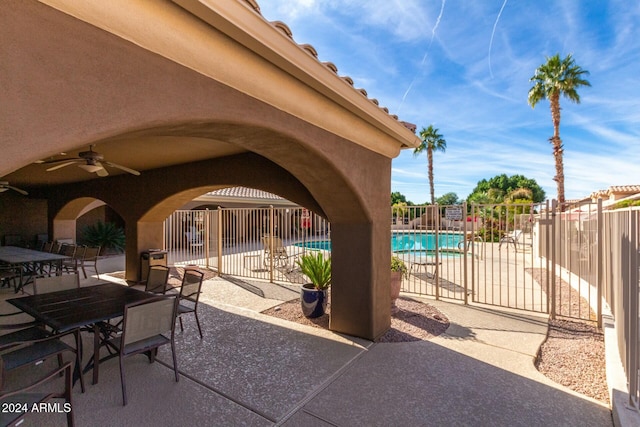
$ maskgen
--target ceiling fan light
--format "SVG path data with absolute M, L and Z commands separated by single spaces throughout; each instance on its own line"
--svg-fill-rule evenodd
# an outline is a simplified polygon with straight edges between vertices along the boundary
M 77 166 L 79 167 L 90 173 L 93 173 L 98 171 L 102 169 L 102 166 L 93 165 L 89 164 L 83 164 Z

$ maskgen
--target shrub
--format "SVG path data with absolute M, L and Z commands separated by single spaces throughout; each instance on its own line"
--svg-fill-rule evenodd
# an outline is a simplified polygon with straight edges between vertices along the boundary
M 89 246 L 100 246 L 102 251 L 110 249 L 114 250 L 119 253 L 124 251 L 125 245 L 125 234 L 123 229 L 112 223 L 97 222 L 84 228 L 82 231 L 82 241 Z

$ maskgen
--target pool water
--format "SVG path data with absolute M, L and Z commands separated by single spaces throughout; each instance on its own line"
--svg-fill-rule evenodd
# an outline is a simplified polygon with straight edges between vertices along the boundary
M 319 250 L 324 250 L 331 251 L 331 240 L 314 240 L 310 241 L 293 243 L 293 246 L 303 247 L 308 249 Z
M 436 248 L 436 237 L 434 233 L 426 232 L 393 232 L 391 238 L 391 250 L 394 252 L 433 252 Z M 463 235 L 459 233 L 440 233 L 438 236 L 438 248 L 443 249 L 457 249 L 459 242 L 463 241 Z M 310 249 L 331 251 L 331 240 L 312 240 L 310 241 L 293 243 L 294 246 L 303 247 Z
M 436 251 L 436 237 L 434 233 L 421 232 L 415 233 L 410 233 L 393 233 L 391 239 L 391 248 L 394 252 L 417 251 Z M 463 235 L 459 233 L 440 233 L 438 236 L 438 243 L 437 247 L 440 249 L 456 249 L 459 243 L 463 241 Z

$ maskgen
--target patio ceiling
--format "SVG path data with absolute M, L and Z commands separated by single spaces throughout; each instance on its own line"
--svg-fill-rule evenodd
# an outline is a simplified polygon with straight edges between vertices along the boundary
M 416 136 L 376 101 L 368 98 L 365 90 L 354 88 L 351 78 L 337 75 L 337 68 L 320 62 L 310 46 L 296 44 L 290 33 L 283 32 L 284 24 L 268 22 L 243 1 L 225 3 L 224 7 L 191 0 L 179 0 L 152 7 L 142 1 L 119 0 L 107 3 L 80 3 L 61 0 L 40 1 L 79 20 L 72 23 L 74 37 L 52 39 L 49 35 L 59 29 L 42 25 L 41 32 L 20 41 L 24 44 L 14 46 L 15 54 L 9 61 L 18 73 L 12 75 L 16 98 L 13 116 L 8 118 L 21 130 L 3 141 L 6 156 L 0 163 L 0 180 L 20 188 L 51 186 L 100 179 L 97 175 L 72 165 L 47 173 L 48 165 L 31 162 L 78 157 L 79 152 L 88 150 L 90 145 L 108 161 L 144 172 L 149 170 L 247 152 L 247 148 L 234 144 L 234 138 L 247 138 L 242 132 L 223 136 L 211 131 L 209 122 L 197 130 L 181 127 L 181 119 L 206 120 L 216 112 L 208 111 L 200 118 L 187 111 L 195 103 L 194 99 L 179 101 L 186 89 L 171 88 L 188 77 L 182 69 L 190 69 L 210 78 L 209 83 L 197 82 L 202 89 L 216 81 L 245 94 L 265 106 L 272 106 L 387 157 L 395 157 L 401 147 L 413 147 L 419 142 Z M 156 84 L 151 96 L 162 93 L 167 97 L 154 102 L 159 106 L 183 103 L 181 112 L 169 112 L 170 120 L 158 115 L 146 123 L 138 122 L 136 130 L 127 122 L 132 116 L 118 111 L 118 103 L 144 104 L 145 90 L 152 88 L 149 69 L 142 71 L 153 61 L 156 71 L 167 62 L 157 60 L 156 54 L 174 63 L 164 73 L 166 80 Z M 36 93 L 51 95 L 53 108 L 42 108 L 41 116 L 48 118 L 36 124 L 28 118 L 34 113 L 29 103 L 34 98 L 22 96 L 21 87 Z M 71 117 L 87 117 L 92 115 L 98 120 L 84 129 L 66 121 Z M 226 123 L 251 119 L 258 112 L 245 107 Z M 265 138 L 262 134 L 261 144 L 279 144 L 279 138 Z M 81 43 L 96 36 L 105 46 L 96 50 L 97 43 Z M 32 13 L 56 14 L 34 4 Z M 47 61 L 34 63 L 41 49 Z M 107 168 L 110 175 L 126 174 L 119 169 Z M 102 100 L 96 107 L 87 107 L 92 98 Z M 164 23 L 152 26 L 139 26 L 140 21 Z M 225 67 L 218 66 L 220 55 L 226 55 Z M 118 93 L 121 87 L 135 88 L 136 97 L 128 90 Z M 136 72 L 150 78 L 136 81 Z M 111 35 L 106 38 L 97 28 Z
M 153 169 L 238 154 L 247 151 L 241 147 L 214 139 L 198 137 L 137 135 L 108 140 L 97 141 L 92 149 L 103 155 L 106 161 L 128 167 L 142 172 Z M 55 165 L 43 163 L 32 163 L 5 176 L 0 179 L 8 182 L 17 187 L 38 187 L 86 181 L 101 178 L 80 168 L 76 165 L 72 165 L 49 172 L 45 170 Z M 47 161 L 78 157 L 79 152 L 88 150 L 89 146 L 83 146 L 70 151 L 66 151 L 64 155 L 57 153 L 45 153 L 41 159 Z M 127 174 L 122 170 L 106 166 L 110 176 Z

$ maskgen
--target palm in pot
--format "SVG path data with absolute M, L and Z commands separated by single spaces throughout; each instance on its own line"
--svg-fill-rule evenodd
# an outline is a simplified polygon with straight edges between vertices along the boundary
M 325 258 L 322 252 L 303 255 L 297 262 L 303 274 L 308 278 L 310 282 L 303 285 L 301 289 L 301 306 L 303 314 L 308 318 L 314 318 L 322 316 L 325 313 L 328 299 L 328 289 L 331 283 L 331 258 Z

